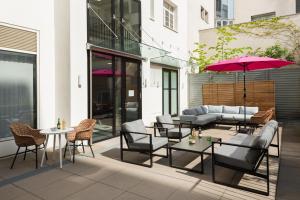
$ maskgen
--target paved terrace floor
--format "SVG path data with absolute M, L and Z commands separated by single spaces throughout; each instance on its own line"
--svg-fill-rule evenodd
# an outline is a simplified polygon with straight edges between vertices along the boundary
M 211 178 L 211 168 L 210 164 L 211 160 L 209 155 L 205 157 L 205 174 L 198 174 L 168 167 L 168 160 L 164 158 L 156 157 L 153 168 L 148 168 L 125 163 L 119 161 L 119 139 L 115 138 L 94 145 L 96 157 L 94 160 L 88 150 L 86 154 L 77 155 L 75 165 L 66 160 L 63 169 L 59 169 L 53 161 L 49 161 L 46 167 L 36 170 L 34 168 L 34 155 L 29 155 L 25 162 L 20 155 L 15 164 L 15 168 L 11 171 L 9 168 L 12 158 L 9 158 L 0 160 L 0 199 L 28 199 L 32 200 L 39 199 L 98 199 L 104 200 L 109 199 L 121 200 L 150 199 L 164 200 L 203 199 L 275 199 L 278 173 L 279 158 L 271 158 L 270 179 L 271 179 L 270 196 L 259 195 L 227 187 L 212 183 Z M 295 123 L 288 123 L 279 130 L 284 133 L 283 156 L 281 160 L 279 187 L 277 194 L 280 199 L 291 199 L 298 196 L 296 188 L 300 184 L 292 173 L 299 175 L 299 155 L 292 148 L 299 150 L 300 137 L 296 133 L 295 129 L 299 130 Z M 231 171 L 226 169 L 217 168 L 217 178 L 227 180 L 236 183 L 262 189 L 266 188 L 266 184 L 263 180 Z M 188 153 L 174 152 L 175 164 L 186 165 L 196 168 L 199 167 L 199 159 L 198 155 Z M 210 135 L 223 138 L 226 141 L 235 134 L 235 127 L 213 127 L 204 131 L 204 135 Z M 145 155 L 141 154 L 132 153 L 126 154 L 126 158 L 142 162 L 146 161 Z M 260 170 L 264 170 L 264 163 L 263 165 Z M 286 140 L 286 136 L 291 139 Z M 162 149 L 161 153 L 166 152 Z M 50 158 L 54 155 L 49 154 Z

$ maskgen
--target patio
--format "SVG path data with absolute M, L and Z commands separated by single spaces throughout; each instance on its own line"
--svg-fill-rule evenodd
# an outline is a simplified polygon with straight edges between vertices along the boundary
M 65 161 L 62 171 L 58 168 L 58 164 L 54 165 L 48 161 L 49 166 L 35 170 L 34 167 L 34 155 L 29 153 L 27 161 L 23 161 L 21 156 L 17 159 L 14 170 L 9 169 L 12 158 L 9 158 L 1 160 L 0 175 L 0 189 L 1 199 L 105 199 L 223 199 L 276 199 L 297 199 L 297 187 L 299 183 L 295 177 L 298 177 L 300 164 L 297 143 L 300 142 L 300 136 L 296 135 L 297 131 L 299 132 L 298 121 L 283 122 L 283 127 L 279 127 L 282 135 L 282 147 L 281 152 L 279 177 L 278 175 L 279 159 L 271 157 L 270 162 L 270 178 L 271 182 L 270 189 L 270 196 L 265 196 L 227 187 L 212 183 L 211 178 L 211 168 L 210 164 L 211 160 L 209 156 L 205 156 L 204 175 L 168 167 L 168 159 L 157 157 L 154 158 L 154 163 L 153 168 L 147 168 L 120 162 L 119 149 L 119 138 L 108 140 L 94 145 L 94 149 L 96 157 L 94 160 L 89 154 L 83 154 L 76 157 L 76 161 L 74 165 L 69 161 Z M 217 178 L 221 178 L 225 180 L 230 180 L 235 183 L 240 181 L 239 184 L 259 188 L 265 188 L 265 182 L 251 176 L 244 176 L 241 181 L 242 175 L 229 170 L 221 168 L 217 170 Z M 235 134 L 235 127 L 223 126 L 221 127 L 212 127 L 203 131 L 204 135 L 208 135 L 220 137 L 225 141 Z M 180 152 L 174 152 L 175 163 L 183 165 L 191 162 L 188 166 L 197 168 L 199 157 L 195 155 Z M 145 161 L 145 155 L 133 153 L 126 153 L 128 159 L 140 160 L 141 162 Z M 275 154 L 275 149 L 271 148 L 271 154 Z M 277 196 L 276 193 L 276 184 L 277 186 Z

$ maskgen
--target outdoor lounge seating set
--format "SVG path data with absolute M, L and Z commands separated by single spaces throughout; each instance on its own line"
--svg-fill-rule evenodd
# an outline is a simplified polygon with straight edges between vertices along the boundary
M 183 122 L 190 122 L 195 126 L 204 126 L 211 123 L 216 123 L 216 122 L 220 123 L 224 122 L 225 123 L 230 123 L 243 122 L 244 120 L 244 109 L 246 109 L 246 122 L 249 123 L 252 117 L 258 112 L 259 108 L 257 107 L 249 107 L 239 106 L 207 105 L 203 105 L 196 108 L 186 109 L 182 111 L 183 115 L 180 116 L 180 121 Z

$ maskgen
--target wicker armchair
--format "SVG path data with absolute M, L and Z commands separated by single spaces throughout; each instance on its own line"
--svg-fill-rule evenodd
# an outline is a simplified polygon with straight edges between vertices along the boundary
M 89 146 L 92 153 L 93 157 L 95 157 L 94 154 L 91 144 L 91 140 L 93 133 L 94 127 L 96 123 L 96 120 L 92 119 L 86 119 L 82 121 L 81 121 L 77 127 L 75 127 L 74 131 L 70 132 L 72 133 L 67 134 L 67 140 L 65 148 L 64 156 L 65 158 L 67 148 L 69 147 L 69 143 L 72 143 L 73 149 L 73 164 L 75 161 L 75 151 L 77 146 L 82 146 L 84 154 L 85 152 L 84 146 L 83 142 L 86 141 L 88 142 L 88 146 Z M 81 144 L 76 144 L 76 141 L 81 141 Z
M 38 155 L 37 155 L 39 147 L 42 145 L 44 149 L 45 147 L 44 143 L 46 138 L 44 135 L 40 134 L 40 130 L 34 129 L 29 126 L 30 125 L 19 123 L 13 123 L 10 125 L 10 129 L 14 137 L 16 145 L 18 146 L 18 148 L 10 168 L 12 169 L 14 165 L 17 155 L 21 154 L 24 152 L 19 153 L 19 151 L 21 147 L 25 147 L 24 155 L 23 160 L 27 159 L 26 158 L 26 153 L 29 152 L 35 152 L 36 160 L 36 168 L 38 168 Z M 27 148 L 31 146 L 35 146 L 35 147 L 34 151 Z M 46 154 L 46 158 L 47 160 L 47 156 Z

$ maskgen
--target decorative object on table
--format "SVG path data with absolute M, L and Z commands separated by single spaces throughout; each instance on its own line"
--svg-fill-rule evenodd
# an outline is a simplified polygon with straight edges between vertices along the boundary
M 277 59 L 267 57 L 245 56 L 241 56 L 243 57 L 239 57 L 228 60 L 226 60 L 210 65 L 205 68 L 205 70 L 222 72 L 226 71 L 239 72 L 243 72 L 244 92 L 243 98 L 244 102 L 244 126 L 246 129 L 246 75 L 246 71 L 251 71 L 267 69 L 280 68 L 295 63 L 293 62 Z
M 60 118 L 58 118 L 57 127 L 57 129 L 60 129 L 61 127 Z
M 61 129 L 63 129 L 63 131 L 66 127 L 66 123 L 64 119 L 62 119 L 61 122 Z
M 13 123 L 10 125 L 10 129 L 15 139 L 15 142 L 18 147 L 17 151 L 15 155 L 12 163 L 10 168 L 12 169 L 14 165 L 17 155 L 22 154 L 19 151 L 21 147 L 25 147 L 25 150 L 23 160 L 27 159 L 26 158 L 26 153 L 30 151 L 35 153 L 36 161 L 36 168 L 38 168 L 38 150 L 41 145 L 42 145 L 44 149 L 45 147 L 44 143 L 46 138 L 44 135 L 40 134 L 40 130 L 31 128 L 29 125 L 20 123 Z M 29 145 L 30 146 L 35 146 L 35 150 L 28 150 Z M 46 160 L 47 158 L 47 153 L 46 155 Z
M 91 140 L 93 133 L 94 127 L 96 123 L 96 120 L 92 119 L 84 119 L 86 120 L 82 120 L 77 127 L 75 127 L 74 131 L 73 131 L 67 135 L 67 140 L 65 148 L 64 156 L 65 158 L 66 150 L 69 146 L 69 143 L 73 143 L 71 144 L 73 147 L 73 164 L 75 161 L 75 151 L 77 146 L 82 146 L 83 152 L 85 153 L 84 145 L 83 142 L 86 141 L 87 141 L 88 145 L 89 146 L 92 153 L 93 157 L 95 157 L 91 144 Z M 76 141 L 81 141 L 81 144 L 76 145 Z

